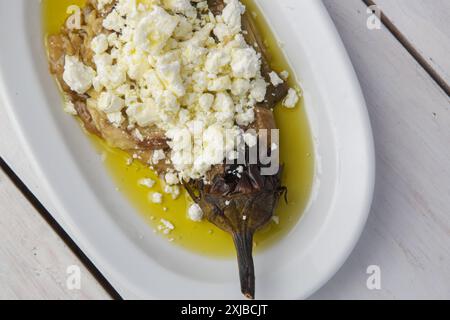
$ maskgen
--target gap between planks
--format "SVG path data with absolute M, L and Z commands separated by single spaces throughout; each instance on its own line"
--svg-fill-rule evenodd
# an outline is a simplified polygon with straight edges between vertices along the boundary
M 427 60 L 414 46 L 408 39 L 396 26 L 382 10 L 380 10 L 381 18 L 380 16 L 381 21 L 385 26 L 392 34 L 401 44 L 413 57 L 430 76 L 446 94 L 450 97 L 450 86 L 440 74 L 434 68 Z M 362 0 L 363 3 L 369 7 L 378 6 L 375 1 L 371 0 Z
M 45 208 L 41 203 L 26 186 L 3 159 L 0 156 L 0 168 L 15 186 L 28 201 L 62 240 L 104 289 L 114 300 L 122 300 L 120 295 L 107 280 L 77 245 Z

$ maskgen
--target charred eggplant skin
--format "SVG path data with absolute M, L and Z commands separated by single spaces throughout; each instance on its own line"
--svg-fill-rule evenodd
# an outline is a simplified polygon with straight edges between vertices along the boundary
M 201 180 L 185 183 L 185 188 L 194 200 L 202 209 L 207 220 L 223 230 L 231 234 L 236 248 L 242 293 L 249 299 L 255 299 L 255 280 L 254 265 L 252 256 L 253 242 L 253 235 L 271 220 L 273 213 L 281 195 L 285 192 L 285 188 L 281 187 L 281 181 L 282 169 L 277 175 L 267 176 L 261 176 L 261 167 L 257 165 L 247 165 L 239 177 L 229 172 L 234 172 L 233 166 L 226 168 L 225 175 L 217 175 L 211 184 L 206 184 Z

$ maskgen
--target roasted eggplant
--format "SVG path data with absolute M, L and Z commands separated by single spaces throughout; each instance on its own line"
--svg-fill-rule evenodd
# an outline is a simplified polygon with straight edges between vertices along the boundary
M 214 166 L 204 179 L 186 181 L 182 182 L 192 199 L 201 207 L 207 220 L 230 234 L 236 247 L 242 293 L 249 299 L 255 299 L 255 274 L 252 254 L 254 234 L 271 220 L 280 197 L 287 191 L 282 185 L 282 167 L 278 168 L 277 172 L 271 175 L 263 175 L 264 165 L 259 162 L 255 163 L 245 162 L 244 164 L 235 162 Z M 86 130 L 107 141 L 110 145 L 129 152 L 134 155 L 139 154 L 138 159 L 147 164 L 154 150 L 170 151 L 164 132 L 156 127 L 141 128 L 141 139 L 136 139 L 126 121 L 119 127 L 111 125 L 106 118 L 105 114 L 100 112 L 91 104 L 88 96 L 75 93 L 63 82 L 64 60 L 65 55 L 78 55 L 86 65 L 93 66 L 92 55 L 89 45 L 96 34 L 109 32 L 102 28 L 103 15 L 96 10 L 96 0 L 89 0 L 83 10 L 84 26 L 78 30 L 70 30 L 63 27 L 60 33 L 48 37 L 47 42 L 51 72 L 55 75 L 62 89 L 69 98 Z M 264 101 L 255 106 L 255 121 L 244 129 L 253 129 L 258 133 L 264 129 L 269 131 L 277 128 L 273 113 L 273 109 L 278 102 L 285 98 L 289 89 L 287 83 L 276 85 L 269 85 Z M 247 11 L 242 17 L 243 34 L 247 43 L 252 45 L 261 56 L 261 74 L 269 84 L 271 71 L 270 55 L 265 47 L 250 13 Z M 215 15 L 220 15 L 225 7 L 224 0 L 208 0 L 209 10 Z M 153 166 L 156 171 L 163 173 L 171 164 L 164 161 Z M 269 143 L 264 144 L 267 154 L 271 153 L 270 135 L 268 135 Z M 111 10 L 116 2 L 111 2 L 107 9 Z M 250 151 L 247 146 L 243 153 L 246 154 Z
M 208 221 L 227 232 L 232 236 L 236 250 L 240 277 L 241 290 L 245 297 L 255 299 L 255 279 L 254 264 L 252 255 L 254 234 L 271 220 L 278 201 L 281 195 L 286 192 L 286 188 L 282 187 L 281 177 L 282 173 L 281 167 L 275 175 L 262 175 L 262 163 L 241 165 L 236 164 L 226 165 L 223 170 L 216 170 L 211 179 L 212 183 L 206 184 L 203 180 L 191 181 L 184 184 L 186 189 L 194 200 L 202 209 Z M 256 119 L 251 127 L 257 131 L 264 129 L 269 130 L 277 128 L 272 109 L 286 96 L 288 88 L 285 83 L 278 86 L 269 86 L 266 95 L 264 102 L 258 105 L 255 112 Z M 248 12 L 242 16 L 242 24 L 247 43 L 256 43 L 256 50 L 261 54 L 262 62 L 262 74 L 270 84 L 269 74 L 271 71 L 268 53 Z M 212 13 L 216 15 L 220 15 L 224 7 L 224 0 L 208 0 L 208 4 Z M 240 166 L 239 174 L 235 174 Z

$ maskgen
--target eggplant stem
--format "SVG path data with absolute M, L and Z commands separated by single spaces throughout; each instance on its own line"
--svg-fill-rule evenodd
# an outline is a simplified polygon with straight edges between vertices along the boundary
M 237 254 L 241 287 L 241 290 L 245 297 L 253 300 L 255 297 L 255 283 L 254 264 L 252 255 L 253 243 L 253 232 L 245 231 L 240 233 L 233 233 L 233 239 Z

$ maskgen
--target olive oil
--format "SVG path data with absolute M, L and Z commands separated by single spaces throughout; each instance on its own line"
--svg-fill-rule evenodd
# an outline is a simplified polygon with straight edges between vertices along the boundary
M 100 139 L 96 137 L 91 137 L 93 143 L 102 155 L 105 164 L 115 184 L 150 226 L 149 232 L 156 232 L 168 240 L 189 250 L 200 254 L 217 257 L 227 257 L 235 255 L 235 250 L 230 235 L 222 231 L 206 221 L 200 222 L 190 221 L 187 217 L 187 211 L 192 201 L 184 190 L 178 199 L 173 200 L 170 195 L 164 194 L 163 204 L 155 204 L 151 202 L 151 193 L 156 192 L 163 193 L 163 186 L 156 175 L 145 165 L 137 161 L 131 161 L 129 154 L 117 149 L 108 146 Z M 287 234 L 294 228 L 307 204 L 311 192 L 314 173 L 314 160 L 312 139 L 303 101 L 294 109 L 286 109 L 280 105 L 276 107 L 275 112 L 277 123 L 280 130 L 280 153 L 281 161 L 284 166 L 283 183 L 288 189 L 288 204 L 282 198 L 276 211 L 279 223 L 273 222 L 255 235 L 255 250 L 258 251 L 268 247 Z M 242 0 L 251 12 L 271 54 L 271 65 L 276 72 L 288 71 L 290 75 L 288 82 L 291 87 L 298 87 L 295 76 L 280 49 L 277 41 L 271 32 L 253 1 L 249 0 Z M 70 5 L 83 5 L 86 0 L 43 0 L 43 7 L 44 27 L 46 34 L 57 33 L 67 17 L 66 9 Z M 176 228 L 166 236 L 157 229 L 161 219 L 165 219 L 171 222 Z M 150 178 L 158 182 L 152 189 L 139 185 L 139 179 Z

